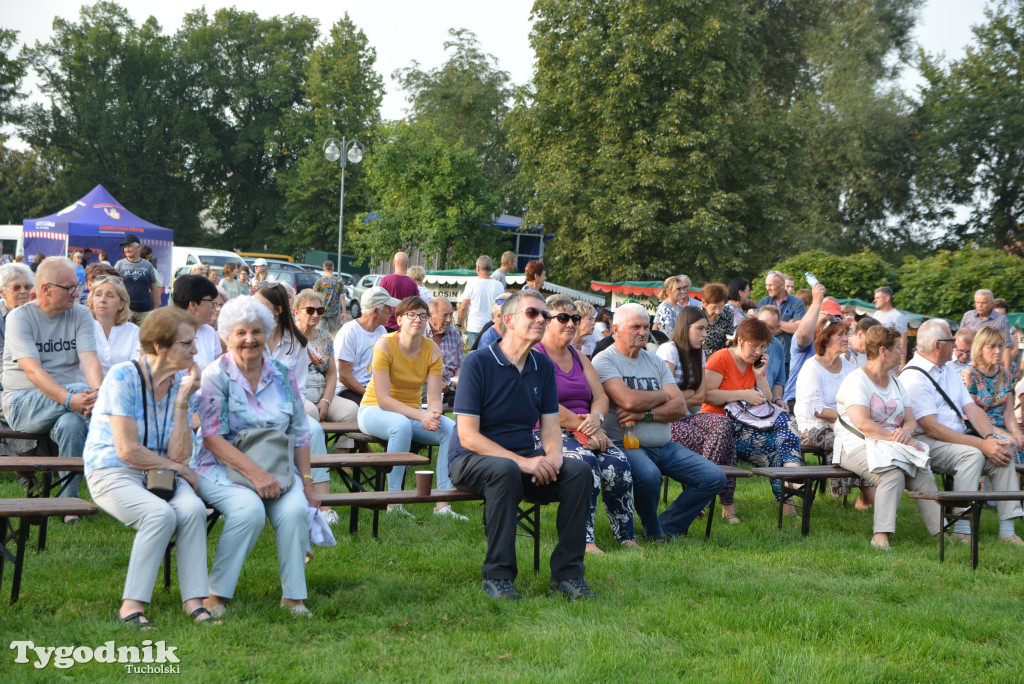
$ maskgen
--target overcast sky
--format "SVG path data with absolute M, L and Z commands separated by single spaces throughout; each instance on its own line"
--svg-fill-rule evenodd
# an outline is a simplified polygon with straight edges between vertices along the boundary
M 477 34 L 483 51 L 497 56 L 501 68 L 509 72 L 513 83 L 522 84 L 530 80 L 534 57 L 529 43 L 531 0 L 507 0 L 500 2 L 480 0 L 378 0 L 371 2 L 295 0 L 285 3 L 267 0 L 249 0 L 235 5 L 265 17 L 289 11 L 318 19 L 324 34 L 346 10 L 377 51 L 377 68 L 384 78 L 386 91 L 381 114 L 386 119 L 402 118 L 406 104 L 405 96 L 390 77 L 392 72 L 417 60 L 425 69 L 437 66 L 446 61 L 443 46 L 449 28 L 466 28 Z M 982 0 L 928 0 L 915 34 L 915 39 L 931 53 L 944 52 L 949 59 L 958 57 L 971 37 L 970 26 L 984 20 Z M 59 16 L 77 22 L 82 4 L 81 0 L 39 0 L 35 2 L 5 0 L 0 26 L 17 30 L 22 42 L 46 41 L 50 37 L 53 18 Z M 154 15 L 166 33 L 176 32 L 184 15 L 200 6 L 201 0 L 121 0 L 137 24 Z M 913 73 L 905 73 L 902 85 L 913 93 L 919 81 Z M 204 4 L 208 13 L 233 4 L 212 0 Z

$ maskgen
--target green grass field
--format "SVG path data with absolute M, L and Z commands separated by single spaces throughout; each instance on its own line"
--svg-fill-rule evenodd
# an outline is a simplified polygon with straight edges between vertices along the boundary
M 160 630 L 142 635 L 115 622 L 133 532 L 102 513 L 72 528 L 51 520 L 48 550 L 28 555 L 20 602 L 9 607 L 11 565 L 6 567 L 0 621 L 5 637 L 0 664 L 0 681 L 108 681 L 177 675 L 131 675 L 122 665 L 91 662 L 63 669 L 15 663 L 11 641 L 30 640 L 39 646 L 141 645 L 145 638 L 177 647 L 181 675 L 188 681 L 566 681 L 737 681 L 1020 681 L 1023 652 L 1022 575 L 1024 552 L 997 542 L 995 511 L 983 513 L 980 569 L 971 572 L 968 546 L 949 544 L 946 563 L 939 565 L 937 542 L 927 536 L 913 501 L 903 500 L 892 553 L 870 549 L 871 516 L 828 498 L 818 498 L 809 538 L 800 537 L 798 519 L 787 519 L 781 532 L 776 529 L 776 510 L 766 479 L 740 481 L 736 506 L 743 522 L 733 527 L 716 520 L 711 541 L 703 540 L 703 523 L 695 524 L 690 537 L 632 551 L 614 546 L 603 510 L 598 513 L 598 541 L 608 554 L 587 560 L 587 578 L 599 598 L 573 604 L 547 593 L 546 559 L 555 538 L 553 506 L 543 509 L 542 570 L 534 576 L 529 540 L 519 540 L 520 575 L 516 585 L 525 599 L 515 604 L 488 600 L 479 587 L 484 541 L 479 503 L 455 504 L 470 522 L 433 518 L 430 505 L 410 506 L 416 521 L 382 516 L 380 540 L 370 538 L 369 514 L 364 510 L 358 535 L 347 535 L 347 511 L 343 511 L 336 548 L 320 549 L 306 572 L 313 620 L 294 620 L 278 607 L 280 595 L 274 540 L 268 526 L 244 568 L 228 619 L 220 627 L 195 627 L 181 611 L 176 583 L 166 592 L 159 581 L 148 615 Z M 0 483 L 0 496 L 22 496 L 25 492 L 6 476 Z M 210 560 L 220 527 L 211 534 Z

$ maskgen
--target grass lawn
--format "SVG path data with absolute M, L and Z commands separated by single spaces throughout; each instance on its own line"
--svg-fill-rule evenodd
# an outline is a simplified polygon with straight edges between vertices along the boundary
M 433 518 L 430 505 L 409 506 L 417 520 L 382 516 L 380 540 L 370 538 L 369 514 L 364 510 L 358 535 L 347 535 L 347 511 L 343 511 L 337 547 L 319 550 L 306 572 L 313 620 L 295 620 L 278 608 L 280 593 L 274 540 L 269 525 L 244 567 L 228 619 L 219 628 L 194 627 L 181 611 L 176 583 L 166 592 L 160 578 L 148 615 L 160 629 L 143 635 L 115 623 L 133 532 L 102 513 L 72 528 L 52 519 L 45 553 L 28 552 L 20 602 L 9 607 L 11 566 L 0 589 L 0 624 L 6 637 L 0 662 L 0 682 L 51 680 L 124 681 L 125 666 L 92 662 L 63 669 L 15 663 L 10 641 L 31 640 L 38 646 L 141 645 L 145 638 L 175 646 L 185 681 L 595 681 L 703 681 L 1022 681 L 1022 617 L 1023 551 L 996 542 L 995 510 L 983 513 L 980 569 L 971 572 L 968 546 L 948 544 L 946 564 L 939 565 L 937 542 L 928 537 L 913 501 L 903 499 L 892 553 L 870 549 L 871 517 L 826 497 L 818 499 L 809 538 L 800 537 L 798 519 L 787 519 L 781 532 L 776 529 L 776 510 L 767 480 L 756 478 L 738 483 L 737 506 L 743 523 L 731 527 L 716 519 L 711 541 L 704 541 L 702 521 L 695 524 L 690 537 L 631 551 L 614 545 L 603 510 L 598 512 L 598 543 L 609 553 L 587 561 L 587 579 L 600 597 L 574 604 L 547 594 L 547 558 L 555 538 L 553 505 L 543 509 L 542 570 L 534 576 L 529 540 L 519 540 L 520 575 L 516 585 L 525 599 L 515 604 L 489 600 L 479 588 L 484 539 L 478 502 L 455 504 L 470 522 Z M 23 496 L 25 491 L 4 475 L 0 496 Z M 221 525 L 210 535 L 210 561 Z

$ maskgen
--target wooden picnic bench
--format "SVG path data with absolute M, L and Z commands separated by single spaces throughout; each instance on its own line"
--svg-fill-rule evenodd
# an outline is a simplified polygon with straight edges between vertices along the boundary
M 751 478 L 753 473 L 745 469 L 731 466 L 719 466 L 724 472 L 727 478 L 741 478 L 739 479 Z M 714 520 L 715 506 L 715 502 L 720 497 L 718 493 L 711 500 L 707 516 L 707 521 L 705 539 L 709 539 L 711 534 L 712 525 Z
M 838 466 L 829 465 L 827 466 L 766 467 L 756 467 L 751 470 L 753 474 L 781 480 L 781 496 L 779 501 L 778 528 L 782 530 L 783 518 L 783 508 L 786 503 L 791 503 L 796 496 L 803 499 L 801 532 L 804 537 L 809 534 L 812 508 L 817 489 L 824 488 L 827 479 L 855 477 L 855 473 Z M 801 483 L 800 487 L 792 486 L 791 482 Z
M 403 504 L 483 500 L 482 496 L 470 491 L 454 489 L 433 489 L 429 495 L 420 495 L 414 490 L 338 493 L 322 495 L 321 499 L 323 504 L 333 506 L 349 506 L 354 510 L 360 507 L 371 508 L 376 512 L 388 505 Z M 535 574 L 540 570 L 540 509 L 545 502 L 529 499 L 520 502 L 517 513 L 517 536 L 529 537 L 533 542 L 533 563 Z M 377 529 L 375 524 L 372 537 L 377 538 Z
M 334 469 L 349 493 L 372 491 L 382 491 L 386 489 L 386 475 L 394 466 L 421 467 L 430 464 L 429 458 L 408 452 L 379 452 L 372 453 L 334 454 L 310 455 L 311 467 L 324 467 Z M 350 533 L 354 534 L 358 527 L 358 507 L 353 506 L 350 511 Z M 380 508 L 373 508 L 373 538 L 377 536 Z M 325 502 L 324 505 L 334 505 Z
M 0 582 L 2 582 L 4 564 L 7 560 L 14 562 L 14 571 L 11 598 L 12 605 L 18 600 L 25 555 L 25 549 L 31 525 L 52 516 L 80 516 L 92 515 L 98 512 L 98 508 L 93 504 L 77 498 L 39 498 L 26 498 L 0 499 L 0 516 L 3 520 L 2 548 L 0 548 Z M 16 551 L 13 555 L 7 546 L 12 541 L 16 541 Z M 19 522 L 18 526 L 13 525 L 16 518 Z
M 51 497 L 51 493 L 55 488 L 59 496 L 75 474 L 82 473 L 84 468 L 83 459 L 79 457 L 25 456 L 2 456 L 0 460 L 0 472 L 15 472 L 25 479 L 26 495 L 29 499 Z M 40 530 L 37 546 L 38 551 L 45 551 L 48 517 L 42 517 L 39 522 Z M 61 472 L 65 472 L 64 476 L 53 477 Z M 37 476 L 42 473 L 42 480 Z
M 972 570 L 977 568 L 980 519 L 982 509 L 989 501 L 1024 501 L 1024 491 L 980 491 L 972 492 L 939 491 L 935 492 L 907 492 L 911 498 L 921 500 L 932 500 L 945 507 L 965 507 L 962 511 L 946 516 L 940 532 L 940 562 L 944 562 L 945 534 L 957 522 L 969 517 L 971 532 L 971 558 Z

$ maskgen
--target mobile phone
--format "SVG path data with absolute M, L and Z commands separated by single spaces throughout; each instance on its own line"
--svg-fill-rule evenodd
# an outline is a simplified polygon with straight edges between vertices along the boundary
M 765 365 L 765 355 L 762 353 L 759 358 L 754 364 L 754 367 L 759 369 Z

